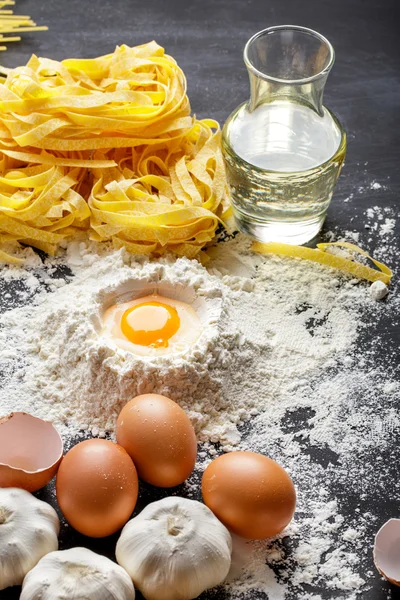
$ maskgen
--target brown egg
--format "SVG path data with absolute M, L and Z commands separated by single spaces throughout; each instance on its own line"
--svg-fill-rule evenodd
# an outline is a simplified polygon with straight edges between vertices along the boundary
M 57 498 L 60 508 L 68 522 L 79 532 L 90 537 L 104 537 L 112 534 L 122 527 L 130 517 L 136 504 L 138 493 L 138 480 L 135 466 L 126 451 L 120 446 L 110 441 L 98 439 L 92 439 L 80 443 L 73 447 L 66 455 L 57 474 L 56 485 Z
M 126 404 L 118 417 L 116 433 L 118 443 L 125 448 L 135 463 L 140 478 L 154 486 L 170 488 L 181 484 L 192 472 L 196 463 L 197 449 L 196 436 L 192 425 L 186 413 L 172 400 L 164 396 L 156 394 L 145 394 L 136 397 Z
M 250 539 L 263 539 L 277 534 L 284 529 L 293 517 L 296 501 L 295 489 L 291 479 L 284 469 L 274 461 L 260 454 L 249 452 L 241 452 L 237 451 L 223 455 L 214 460 L 205 470 L 202 480 L 202 491 L 204 502 L 225 525 L 229 529 L 234 533 L 242 537 Z
M 16 412 L 0 419 L 0 487 L 17 487 L 33 492 L 43 487 L 53 478 L 57 471 L 63 455 L 63 445 L 60 435 L 51 423 L 22 412 Z

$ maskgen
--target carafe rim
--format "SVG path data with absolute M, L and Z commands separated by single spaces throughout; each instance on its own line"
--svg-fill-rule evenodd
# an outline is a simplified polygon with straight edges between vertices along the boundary
M 266 28 L 254 34 L 246 43 L 243 53 L 243 59 L 248 70 L 256 76 L 264 80 L 287 85 L 301 85 L 313 82 L 328 75 L 335 61 L 335 52 L 333 47 L 327 38 L 318 32 L 310 28 L 296 25 L 278 25 Z M 256 39 L 266 34 L 284 30 L 294 30 L 313 35 L 326 45 L 329 51 L 329 62 L 321 71 L 309 77 L 294 79 L 285 79 L 277 78 L 268 74 L 258 70 L 252 63 L 248 55 L 248 51 L 250 47 Z

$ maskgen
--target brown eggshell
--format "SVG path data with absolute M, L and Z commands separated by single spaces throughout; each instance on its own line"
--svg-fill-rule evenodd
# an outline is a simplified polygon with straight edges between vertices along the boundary
M 137 467 L 139 477 L 145 481 L 155 486 L 167 488 L 177 486 L 187 479 L 194 469 L 197 453 L 197 444 L 195 432 L 188 416 L 175 402 L 164 396 L 156 394 L 145 394 L 136 397 L 126 404 L 119 416 L 117 422 L 116 435 L 118 443 L 125 448 Z
M 382 576 L 386 578 L 392 585 L 400 586 L 400 519 L 392 518 L 383 525 L 378 532 L 375 537 L 373 552 L 373 557 L 375 565 Z
M 223 455 L 214 460 L 205 470 L 202 480 L 202 491 L 204 502 L 225 525 L 229 529 L 235 534 L 248 539 L 262 539 L 276 535 L 284 529 L 293 517 L 296 501 L 296 495 L 294 486 L 289 476 L 283 468 L 274 461 L 260 454 L 249 452 L 241 452 L 237 451 Z
M 73 447 L 66 455 L 57 474 L 56 485 L 57 498 L 60 508 L 68 522 L 79 532 L 88 536 L 98 538 L 110 535 L 122 527 L 130 517 L 135 507 L 138 495 L 138 480 L 135 466 L 126 451 L 120 446 L 108 440 L 96 439 L 90 439 L 82 442 Z
M 30 492 L 36 491 L 43 487 L 53 478 L 57 471 L 63 455 L 63 442 L 58 432 L 51 423 L 22 412 L 15 412 L 0 419 L 0 487 L 13 487 L 22 488 Z

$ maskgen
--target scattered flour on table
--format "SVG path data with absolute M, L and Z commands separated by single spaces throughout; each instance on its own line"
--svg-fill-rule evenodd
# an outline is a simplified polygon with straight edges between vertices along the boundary
M 398 248 L 397 240 L 399 235 L 400 228 L 400 212 L 392 205 L 384 205 L 382 198 L 380 198 L 380 205 L 369 206 L 358 218 L 364 220 L 364 230 L 359 231 L 347 230 L 343 231 L 337 227 L 324 233 L 324 238 L 328 241 L 348 241 L 356 244 L 363 248 L 368 250 L 375 259 L 388 263 L 392 267 L 397 264 Z M 366 188 L 359 188 L 362 190 L 371 190 L 376 193 L 377 191 L 389 189 L 384 185 L 374 181 Z
M 132 257 L 123 250 L 102 250 L 86 242 L 70 244 L 64 258 L 51 261 L 41 268 L 33 260 L 30 270 L 7 268 L 2 272 L 6 281 L 19 286 L 21 306 L 5 311 L 0 317 L 0 371 L 3 382 L 0 401 L 1 414 L 20 409 L 53 421 L 67 440 L 83 433 L 112 436 L 120 408 L 137 393 L 157 392 L 171 397 L 188 412 L 201 442 L 197 477 L 220 449 L 244 448 L 262 452 L 279 461 L 293 477 L 298 490 L 298 508 L 294 522 L 274 541 L 250 543 L 235 539 L 233 579 L 225 587 L 230 598 L 242 598 L 250 590 L 259 590 L 270 600 L 318 600 L 318 585 L 336 590 L 335 600 L 361 598 L 367 578 L 362 566 L 367 550 L 363 534 L 371 518 L 361 499 L 375 483 L 376 473 L 361 472 L 364 454 L 386 445 L 400 424 L 396 408 L 399 395 L 398 377 L 386 375 L 387 366 L 374 362 L 380 339 L 363 348 L 363 331 L 399 306 L 396 297 L 389 296 L 389 302 L 377 303 L 370 297 L 368 286 L 321 266 L 297 260 L 255 256 L 249 251 L 247 241 L 239 237 L 211 248 L 207 269 L 195 261 L 166 257 L 156 260 Z M 112 346 L 101 334 L 101 314 L 111 303 L 141 290 L 191 299 L 198 304 L 204 332 L 186 356 L 142 359 Z M 352 522 L 344 521 L 342 510 L 348 478 L 360 499 Z M 376 397 L 384 398 L 385 411 L 376 411 Z M 195 494 L 199 484 L 187 482 L 188 495 Z M 335 496 L 329 491 L 327 482 L 334 482 Z M 387 361 L 394 360 L 388 349 Z
M 393 234 L 396 226 L 396 218 L 388 216 L 393 211 L 389 208 L 384 208 L 377 206 L 366 209 L 366 215 L 368 220 L 364 227 L 367 229 L 371 229 L 377 231 L 381 237 Z
M 378 182 L 374 181 L 371 185 L 371 189 L 376 190 L 381 189 L 382 187 L 382 185 Z
M 370 191 L 384 191 L 388 189 L 388 186 L 379 182 L 375 180 L 369 182 L 364 185 L 362 185 L 357 188 L 357 192 L 360 194 L 367 193 Z

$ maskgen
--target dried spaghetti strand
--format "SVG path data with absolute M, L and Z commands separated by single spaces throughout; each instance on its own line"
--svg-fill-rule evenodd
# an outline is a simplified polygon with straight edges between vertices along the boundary
M 333 268 L 334 268 L 358 278 L 367 280 L 372 282 L 379 281 L 389 284 L 392 277 L 392 272 L 390 268 L 374 259 L 366 252 L 353 244 L 342 242 L 318 244 L 316 249 L 305 247 L 273 242 L 268 243 L 254 242 L 252 245 L 252 250 L 262 254 L 274 254 L 307 260 Z M 341 246 L 366 257 L 372 261 L 379 270 L 374 269 L 368 266 L 347 258 L 326 252 L 332 246 Z
M 13 13 L 13 10 L 3 10 L 5 6 L 13 6 L 16 2 L 8 1 L 2 1 L 0 4 L 0 43 L 6 43 L 20 41 L 22 37 L 18 36 L 5 37 L 3 33 L 18 33 L 29 32 L 44 31 L 48 30 L 48 26 L 37 26 L 35 22 L 27 15 L 17 15 Z M 7 50 L 7 46 L 0 45 L 0 50 L 2 51 Z

